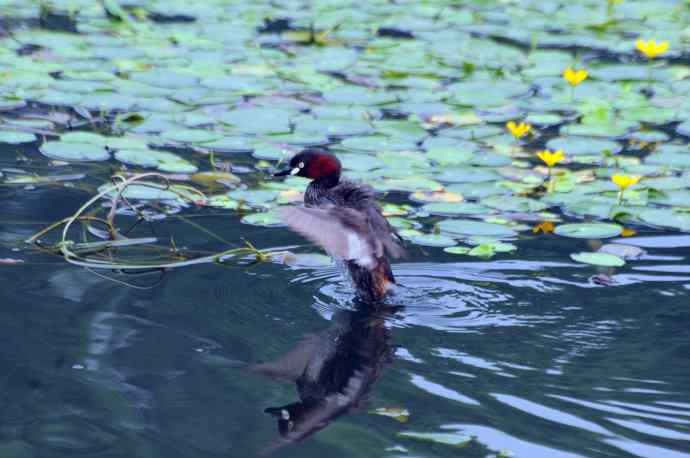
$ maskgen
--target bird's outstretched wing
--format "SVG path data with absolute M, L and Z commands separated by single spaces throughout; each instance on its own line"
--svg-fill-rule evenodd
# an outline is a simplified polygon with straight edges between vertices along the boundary
M 363 267 L 374 268 L 378 263 L 377 259 L 384 255 L 384 246 L 390 251 L 389 244 L 397 245 L 391 240 L 382 240 L 371 229 L 370 217 L 366 212 L 348 208 L 340 208 L 333 205 L 329 205 L 318 208 L 292 207 L 279 208 L 279 212 L 284 222 L 292 229 L 323 248 L 333 256 L 352 261 Z

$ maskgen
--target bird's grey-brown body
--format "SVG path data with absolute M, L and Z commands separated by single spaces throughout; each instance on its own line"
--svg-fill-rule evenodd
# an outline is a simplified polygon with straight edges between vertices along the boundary
M 375 202 L 373 189 L 369 186 L 340 178 L 340 163 L 335 156 L 320 150 L 310 150 L 293 157 L 288 171 L 281 172 L 277 175 L 293 174 L 314 179 L 306 189 L 304 199 L 305 207 L 291 207 L 279 209 L 283 220 L 294 230 L 323 247 L 333 256 L 344 261 L 359 299 L 371 303 L 380 301 L 395 281 L 386 253 L 397 258 L 403 251 L 393 239 L 397 234 L 384 217 L 380 208 Z
M 395 233 L 381 212 L 381 210 L 374 200 L 374 192 L 371 187 L 346 180 L 342 180 L 336 185 L 332 187 L 327 187 L 317 179 L 309 184 L 305 193 L 304 202 L 307 207 L 326 208 L 329 217 L 367 238 L 367 243 L 373 247 L 374 260 L 370 268 L 352 260 L 347 260 L 346 265 L 359 297 L 368 302 L 379 301 L 395 281 L 389 262 L 384 254 L 386 250 L 395 257 L 401 255 L 401 250 L 392 237 Z

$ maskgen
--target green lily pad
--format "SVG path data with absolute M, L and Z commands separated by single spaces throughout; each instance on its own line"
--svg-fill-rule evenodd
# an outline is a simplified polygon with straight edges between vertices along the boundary
M 291 111 L 274 108 L 251 107 L 227 112 L 220 116 L 220 121 L 233 127 L 242 133 L 253 134 L 281 134 L 290 132 L 290 117 L 293 113 Z
M 376 156 L 365 154 L 350 153 L 348 154 L 343 154 L 338 156 L 344 169 L 359 171 L 366 171 L 378 168 L 384 166 L 384 162 Z
M 690 212 L 684 211 L 677 211 L 671 208 L 658 209 L 650 208 L 640 212 L 638 216 L 642 221 L 655 226 L 668 227 L 677 229 L 683 231 L 690 231 Z
M 179 195 L 171 190 L 165 185 L 157 183 L 135 183 L 127 187 L 122 194 L 123 197 L 132 200 L 151 200 L 174 201 L 181 199 Z M 99 188 L 99 191 L 102 191 L 111 185 L 104 185 Z M 115 194 L 115 190 L 107 194 L 107 196 L 111 196 Z
M 448 445 L 454 447 L 462 447 L 468 444 L 473 439 L 469 436 L 458 433 L 426 433 L 407 431 L 398 432 L 398 436 L 405 439 L 409 439 L 426 442 L 430 442 Z
M 548 204 L 541 201 L 524 197 L 512 196 L 490 196 L 481 199 L 480 203 L 484 206 L 503 211 L 510 212 L 538 212 L 548 208 Z
M 464 255 L 469 253 L 471 249 L 469 247 L 459 246 L 453 246 L 445 248 L 444 249 L 443 251 L 452 254 Z
M 460 167 L 456 168 L 449 168 L 444 170 L 436 177 L 439 181 L 453 183 L 478 183 L 498 180 L 500 177 L 497 173 L 490 169 L 475 167 Z
M 285 253 L 281 253 L 271 256 L 272 259 L 289 266 L 299 268 L 303 268 L 326 267 L 332 265 L 333 262 L 331 257 L 329 256 L 317 253 L 292 253 L 289 252 Z
M 114 157 L 118 160 L 127 164 L 136 165 L 142 167 L 152 167 L 165 172 L 176 173 L 195 173 L 198 169 L 196 166 L 176 155 L 170 152 L 145 149 L 124 149 L 115 152 Z
M 622 150 L 622 146 L 618 143 L 614 141 L 597 138 L 593 138 L 573 136 L 550 139 L 546 144 L 547 148 L 553 150 L 562 149 L 568 155 L 589 155 L 614 154 L 618 153 Z
M 254 150 L 257 142 L 255 138 L 238 136 L 224 136 L 221 138 L 203 143 L 202 148 L 219 152 L 249 152 Z
M 621 258 L 612 254 L 600 252 L 582 252 L 569 255 L 575 261 L 596 266 L 613 267 L 620 267 L 625 265 L 625 261 Z
M 444 235 L 438 234 L 423 234 L 419 235 L 413 235 L 407 239 L 416 244 L 424 246 L 437 247 L 449 247 L 455 245 L 456 241 L 452 238 Z
M 250 214 L 245 216 L 241 219 L 241 223 L 258 226 L 272 227 L 285 226 L 277 212 L 269 211 L 267 212 L 258 213 Z
M 39 147 L 39 151 L 44 155 L 50 158 L 67 161 L 101 161 L 109 159 L 110 155 L 103 146 L 84 143 L 74 143 L 59 141 L 49 141 L 44 143 Z
M 230 197 L 238 201 L 245 202 L 252 205 L 264 204 L 275 200 L 278 196 L 278 192 L 271 190 L 235 190 L 228 193 Z
M 558 235 L 573 238 L 596 239 L 615 237 L 620 235 L 622 231 L 622 227 L 620 225 L 607 223 L 576 223 L 572 224 L 563 224 L 558 226 L 554 229 L 554 233 Z
M 160 134 L 162 139 L 164 140 L 183 143 L 207 143 L 218 140 L 222 137 L 221 133 L 203 129 L 175 129 L 171 130 L 165 131 Z
M 477 235 L 492 236 L 500 238 L 513 237 L 517 233 L 505 225 L 469 220 L 461 220 L 447 219 L 439 222 L 438 227 L 441 231 L 452 236 L 460 236 L 464 237 Z
M 13 144 L 29 143 L 36 140 L 36 136 L 34 134 L 26 132 L 14 131 L 0 130 L 0 143 Z
M 382 407 L 370 411 L 370 413 L 391 418 L 392 418 L 399 422 L 404 423 L 408 421 L 410 414 L 409 410 L 405 408 L 386 407 Z
M 449 216 L 467 214 L 467 215 L 474 214 L 472 215 L 488 214 L 493 212 L 492 210 L 482 205 L 464 202 L 452 202 L 448 203 L 444 202 L 433 202 L 424 205 L 421 209 L 423 211 L 433 215 Z
M 391 151 L 414 150 L 416 147 L 416 143 L 414 140 L 404 139 L 400 139 L 384 136 L 369 136 L 359 137 L 360 136 L 347 138 L 339 144 L 341 147 L 349 150 L 358 151 L 367 151 L 371 152 L 384 151 Z

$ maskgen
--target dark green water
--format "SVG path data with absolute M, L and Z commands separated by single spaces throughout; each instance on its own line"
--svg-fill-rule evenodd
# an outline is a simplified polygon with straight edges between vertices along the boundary
M 350 292 L 334 269 L 294 269 L 265 262 L 248 270 L 207 265 L 169 272 L 156 288 L 140 291 L 107 281 L 49 255 L 30 254 L 31 262 L 0 267 L 0 457 L 247 457 L 278 448 L 276 456 L 314 457 L 321 456 L 494 456 L 503 449 L 521 457 L 690 457 L 689 266 L 682 262 L 642 261 L 613 275 L 618 286 L 603 287 L 587 280 L 595 270 L 565 261 L 577 242 L 551 237 L 522 243 L 519 260 L 460 262 L 439 250 L 409 247 L 409 257 L 393 266 L 401 286 L 389 301 L 396 306 L 389 315 L 377 318 L 365 310 L 355 311 Z M 304 389 L 331 393 L 339 380 L 350 377 L 363 382 L 352 409 L 300 443 L 280 441 L 276 421 L 263 410 L 300 401 L 295 383 L 258 373 L 255 364 L 276 360 L 294 350 L 316 362 L 336 343 L 333 374 Z M 27 257 L 28 253 L 10 251 L 9 247 L 47 223 L 70 214 L 89 195 L 78 191 L 4 189 L 0 257 Z M 251 228 L 224 213 L 209 213 L 195 220 L 232 240 L 246 235 L 261 248 L 303 243 L 285 229 Z M 462 448 L 397 437 L 401 431 L 457 433 L 474 437 Z M 648 248 L 652 255 L 690 256 L 687 237 L 672 248 Z M 406 424 L 369 412 L 380 407 L 409 409 Z M 185 224 L 165 221 L 156 228 L 158 236 L 188 230 Z M 196 248 L 223 248 L 199 237 Z

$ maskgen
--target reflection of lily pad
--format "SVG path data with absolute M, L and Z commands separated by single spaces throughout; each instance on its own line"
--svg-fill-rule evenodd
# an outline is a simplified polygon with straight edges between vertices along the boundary
M 556 227 L 554 231 L 555 234 L 567 237 L 576 238 L 595 239 L 615 237 L 621 234 L 622 228 L 620 225 L 607 223 L 576 223 L 574 224 L 563 224 Z

